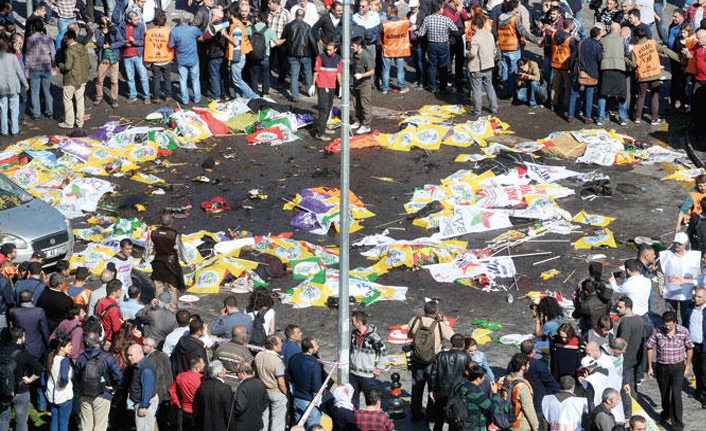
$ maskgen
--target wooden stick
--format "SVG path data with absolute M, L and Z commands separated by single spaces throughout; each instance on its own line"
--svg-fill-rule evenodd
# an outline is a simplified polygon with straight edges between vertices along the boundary
M 544 260 L 533 263 L 533 267 L 534 266 L 544 263 L 560 258 L 562 256 L 555 256 Z
M 567 283 L 570 278 L 576 273 L 576 269 L 574 269 L 566 278 L 563 283 Z

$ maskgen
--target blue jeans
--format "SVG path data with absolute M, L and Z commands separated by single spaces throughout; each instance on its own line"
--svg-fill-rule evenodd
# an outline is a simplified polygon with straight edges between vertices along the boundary
M 598 101 L 598 110 L 597 121 L 602 122 L 606 120 L 606 111 L 607 97 L 600 97 Z M 619 116 L 619 121 L 623 122 L 628 120 L 627 104 L 627 100 L 621 97 L 618 102 Z
M 269 63 L 269 56 L 264 56 L 263 61 L 249 63 L 251 89 L 257 94 L 261 82 L 262 84 L 262 90 L 261 94 L 265 95 L 269 93 L 270 84 Z
M 542 70 L 542 78 L 543 80 L 551 85 L 552 79 L 552 75 L 553 69 L 551 65 L 551 55 L 543 57 Z
M 416 75 L 417 84 L 423 85 L 425 81 L 424 78 L 425 60 L 424 51 L 420 42 L 415 46 L 414 44 L 412 47 L 412 62 L 415 69 Z
M 529 92 L 527 87 L 524 87 L 518 90 L 516 96 L 518 101 L 523 102 L 528 102 L 530 107 L 536 106 L 537 102 L 535 97 L 537 89 L 540 85 L 539 81 L 530 81 Z
M 584 119 L 591 119 L 592 110 L 593 106 L 593 95 L 596 88 L 595 86 L 585 86 L 583 92 L 585 93 L 584 106 L 585 112 Z M 575 111 L 577 99 L 582 91 L 578 82 L 574 82 L 573 85 L 570 97 L 568 111 L 568 117 L 573 119 Z
M 0 411 L 0 430 L 8 430 L 10 423 L 13 408 L 15 412 L 15 426 L 14 430 L 19 431 L 28 431 L 28 422 L 30 403 L 30 392 L 25 392 L 20 394 L 16 394 L 11 403 L 4 406 L 4 410 Z
M 178 70 L 180 85 L 180 90 L 181 100 L 183 104 L 189 104 L 189 93 L 188 80 L 190 77 L 194 94 L 193 99 L 194 103 L 199 103 L 201 99 L 200 77 L 199 70 L 199 63 L 191 66 L 186 66 L 178 65 Z
M 416 417 L 423 417 L 422 397 L 424 392 L 424 388 L 428 381 L 432 370 L 432 363 L 426 366 L 415 364 L 413 361 L 411 368 L 413 383 L 412 381 L 411 400 L 411 409 L 413 418 Z M 427 423 L 430 419 L 433 420 L 432 415 L 434 408 L 432 399 L 428 397 L 426 410 L 427 414 Z
M 52 78 L 50 69 L 45 71 L 30 71 L 29 84 L 30 84 L 33 116 L 34 119 L 38 119 L 41 115 L 40 96 L 40 86 L 45 98 L 46 108 L 45 112 L 47 116 L 53 116 L 53 101 L 50 90 Z
M 354 392 L 352 399 L 352 403 L 357 411 L 359 407 L 360 399 L 360 393 L 370 389 L 379 389 L 379 385 L 377 380 L 373 377 L 363 377 L 352 374 L 349 374 L 349 382 L 353 388 Z
M 19 97 L 19 103 L 18 124 L 24 123 L 25 119 L 25 113 L 27 105 L 28 98 L 28 94 L 26 90 L 24 88 L 20 90 Z
M 303 71 L 306 91 L 311 87 L 312 78 L 311 69 L 311 57 L 288 57 L 290 76 L 290 91 L 292 100 L 297 101 L 299 98 L 299 73 L 301 68 Z
M 241 92 L 246 98 L 251 99 L 258 98 L 257 94 L 254 92 L 242 78 L 242 72 L 246 61 L 244 56 L 241 56 L 241 60 L 237 62 L 231 62 L 231 76 L 234 87 L 235 85 L 235 90 L 236 96 Z
M 222 97 L 223 93 L 223 89 L 221 87 L 221 70 L 223 59 L 221 58 L 210 59 L 208 65 L 211 94 L 212 97 L 217 99 Z
M 59 16 L 57 24 L 58 28 L 58 34 L 60 34 L 66 30 L 68 28 L 69 24 L 76 22 L 75 18 L 71 19 L 61 18 Z
M 439 87 L 437 87 L 437 69 L 441 72 L 439 79 L 442 91 L 446 89 L 448 76 L 445 72 L 448 67 L 450 54 L 449 53 L 449 43 L 444 43 L 430 42 L 428 45 L 428 59 L 429 63 L 428 72 L 429 84 L 432 91 L 436 92 Z
M 50 431 L 68 431 L 69 419 L 70 418 L 73 404 L 73 400 L 71 399 L 61 404 L 50 404 L 51 408 L 51 415 L 52 415 L 50 427 Z
M 137 97 L 137 91 L 135 83 L 135 70 L 137 74 L 141 82 L 142 89 L 145 99 L 149 99 L 150 95 L 149 84 L 147 72 L 141 57 L 139 56 L 130 57 L 124 58 L 124 63 L 128 86 L 128 99 L 133 99 Z
M 8 135 L 8 119 L 10 120 L 12 127 L 12 133 L 15 134 L 19 133 L 19 125 L 18 121 L 19 111 L 19 94 L 13 94 L 11 95 L 0 96 L 0 134 L 4 135 Z
M 382 74 L 382 91 L 387 91 L 389 88 L 390 76 L 390 72 L 392 64 L 394 61 L 397 74 L 397 85 L 400 90 L 406 88 L 405 81 L 404 58 L 389 58 L 383 56 L 382 59 L 383 63 Z
M 293 398 L 294 417 L 295 423 L 299 422 L 310 403 L 311 402 L 298 398 Z M 304 429 L 310 429 L 314 425 L 319 424 L 321 420 L 321 414 L 320 410 L 316 407 L 314 407 L 311 412 L 304 425 Z
M 514 51 L 502 51 L 501 78 L 503 89 L 503 97 L 509 97 L 515 93 L 515 83 L 518 60 L 521 58 L 521 50 L 516 50 Z
M 658 35 L 661 41 L 666 44 L 668 39 L 668 35 L 663 24 L 663 20 L 664 14 L 663 14 L 665 3 L 661 0 L 656 0 L 654 3 L 654 12 L 661 18 L 659 21 L 655 19 L 654 25 L 656 26 Z

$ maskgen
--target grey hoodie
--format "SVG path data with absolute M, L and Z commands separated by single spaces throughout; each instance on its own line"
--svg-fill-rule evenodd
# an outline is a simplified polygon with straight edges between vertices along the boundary
M 513 16 L 517 16 L 517 18 L 514 22 L 515 29 L 518 36 L 534 43 L 537 43 L 540 39 L 532 34 L 522 25 L 521 18 L 518 13 L 512 12 L 508 12 L 500 15 L 496 23 L 493 28 L 493 33 L 497 41 L 498 35 L 498 28 L 504 28 L 508 26 Z
M 29 87 L 24 74 L 22 71 L 19 61 L 15 55 L 7 52 L 0 52 L 0 96 L 5 96 L 19 94 L 21 90 Z
M 376 331 L 375 325 L 368 325 L 367 331 L 361 335 L 357 330 L 351 331 L 350 358 L 350 372 L 355 375 L 361 377 L 374 377 L 373 370 L 376 368 L 381 370 L 385 368 L 387 363 L 387 351 L 382 339 Z

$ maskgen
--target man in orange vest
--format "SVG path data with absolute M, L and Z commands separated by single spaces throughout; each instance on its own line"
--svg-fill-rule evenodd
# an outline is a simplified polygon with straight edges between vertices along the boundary
M 232 82 L 236 89 L 236 95 L 241 92 L 246 98 L 253 99 L 259 97 L 242 78 L 242 72 L 245 66 L 246 60 L 246 54 L 252 51 L 252 46 L 247 36 L 245 25 L 239 20 L 239 4 L 234 2 L 227 8 L 228 18 L 231 24 L 229 31 L 221 30 L 221 35 L 227 39 L 229 43 L 227 54 L 227 58 L 230 62 L 231 74 Z
M 696 177 L 695 182 L 695 187 L 689 192 L 680 208 L 680 211 L 677 220 L 675 231 L 677 234 L 681 229 L 682 223 L 687 220 L 690 220 L 693 216 L 703 212 L 704 208 L 701 208 L 700 201 L 704 198 L 706 198 L 706 174 L 703 174 Z
M 572 84 L 569 70 L 571 54 L 575 51 L 577 45 L 576 40 L 571 34 L 574 24 L 574 20 L 570 18 L 565 18 L 563 22 L 563 29 L 554 33 L 551 38 L 552 42 L 552 57 L 551 64 L 553 73 L 552 78 L 551 98 L 553 107 L 555 111 L 561 113 L 564 109 L 568 109 L 568 105 Z M 564 93 L 560 103 L 560 93 Z M 561 110 L 558 108 L 561 104 Z
M 508 0 L 506 4 L 507 12 L 500 15 L 497 20 L 494 26 L 494 34 L 498 42 L 498 46 L 502 53 L 501 76 L 503 87 L 503 97 L 508 98 L 513 96 L 515 92 L 515 84 L 517 68 L 517 62 L 521 57 L 522 39 L 531 41 L 541 47 L 542 43 L 541 40 L 533 35 L 522 25 L 519 13 L 519 0 Z
M 646 30 L 643 28 L 636 28 L 633 33 L 637 41 L 632 51 L 631 57 L 625 60 L 627 65 L 635 70 L 635 76 L 638 87 L 638 94 L 635 107 L 634 122 L 639 124 L 641 121 L 643 108 L 648 88 L 651 92 L 651 126 L 659 125 L 662 121 L 659 117 L 659 88 L 661 84 L 661 66 L 659 56 L 664 55 L 675 61 L 679 61 L 679 56 L 664 45 L 657 45 L 653 39 L 648 39 Z
M 397 72 L 397 85 L 400 93 L 405 93 L 409 91 L 405 84 L 404 59 L 410 55 L 410 42 L 409 31 L 410 23 L 407 19 L 403 20 L 398 17 L 398 10 L 396 6 L 390 4 L 387 8 L 388 20 L 382 22 L 382 29 L 380 37 L 382 45 L 383 58 L 382 79 L 382 86 L 381 90 L 383 94 L 387 94 L 389 87 L 391 66 L 394 61 Z
M 168 42 L 170 38 L 171 28 L 166 26 L 167 16 L 163 11 L 156 11 L 153 22 L 154 26 L 145 32 L 144 64 L 152 70 L 152 99 L 153 103 L 157 103 L 161 95 L 161 84 L 164 79 L 166 92 L 166 96 L 162 96 L 162 100 L 166 100 L 166 98 L 172 96 L 173 88 L 173 84 L 171 78 L 171 62 L 174 57 L 173 49 L 168 46 Z

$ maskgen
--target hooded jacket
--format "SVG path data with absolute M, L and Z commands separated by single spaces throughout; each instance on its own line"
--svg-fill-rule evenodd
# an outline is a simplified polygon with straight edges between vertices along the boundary
M 124 374 L 113 355 L 98 347 L 89 347 L 76 359 L 76 371 L 77 379 L 80 383 L 83 378 L 83 373 L 89 360 L 105 355 L 102 364 L 103 364 L 102 375 L 105 379 L 106 385 L 117 389 L 123 385 Z M 105 388 L 99 397 L 109 400 L 113 399 L 113 393 Z
M 510 25 L 511 20 L 514 16 L 518 16 L 517 17 L 514 22 L 515 30 L 519 38 L 531 41 L 531 42 L 536 43 L 540 40 L 528 31 L 523 25 L 520 15 L 514 12 L 508 12 L 500 15 L 493 29 L 493 34 L 496 40 L 498 39 L 498 28 L 504 28 Z
M 202 341 L 187 334 L 187 335 L 182 336 L 176 345 L 172 353 L 172 365 L 173 375 L 175 376 L 190 369 L 189 362 L 190 359 L 196 357 L 202 357 L 207 368 L 208 364 L 208 359 L 206 350 Z
M 358 377 L 370 378 L 374 377 L 374 368 L 381 369 L 385 368 L 387 361 L 387 351 L 382 339 L 376 331 L 375 325 L 368 325 L 365 333 L 361 334 L 356 330 L 351 332 L 350 359 L 350 372 Z

